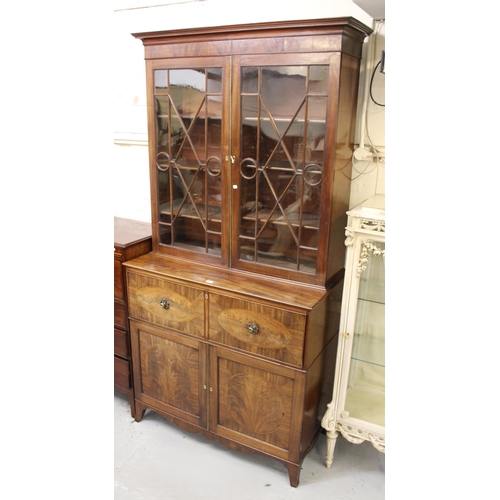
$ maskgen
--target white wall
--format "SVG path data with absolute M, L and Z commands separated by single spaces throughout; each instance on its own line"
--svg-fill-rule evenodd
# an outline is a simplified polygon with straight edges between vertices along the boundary
M 350 0 L 257 0 L 251 0 L 252 9 L 241 8 L 241 4 L 231 0 L 114 0 L 113 68 L 115 96 L 114 115 L 114 139 L 115 143 L 114 166 L 114 216 L 151 221 L 148 163 L 146 99 L 144 53 L 142 42 L 134 38 L 131 33 L 195 27 L 216 26 L 286 20 L 352 16 L 369 26 L 375 28 L 372 18 Z M 369 161 L 354 161 L 351 195 L 351 207 L 356 205 L 376 193 L 385 193 L 385 163 Z M 370 99 L 366 107 L 367 127 L 365 145 L 369 139 L 381 154 L 385 154 L 385 108 L 375 105 Z M 372 68 L 376 65 L 385 46 L 385 25 L 381 24 L 376 37 Z M 377 72 L 373 82 L 373 97 L 384 104 L 385 76 Z M 365 87 L 364 65 L 361 75 L 356 139 L 359 143 L 362 118 L 362 98 Z M 363 57 L 365 62 L 367 46 L 365 42 Z

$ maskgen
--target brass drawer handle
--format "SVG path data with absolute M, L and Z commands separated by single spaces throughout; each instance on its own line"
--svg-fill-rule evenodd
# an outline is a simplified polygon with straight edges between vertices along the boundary
M 254 335 L 258 333 L 259 329 L 259 328 L 257 324 L 253 322 L 249 322 L 247 326 L 249 333 L 254 334 Z
M 168 309 L 170 307 L 170 303 L 167 299 L 163 298 L 160 301 L 160 306 L 165 309 Z

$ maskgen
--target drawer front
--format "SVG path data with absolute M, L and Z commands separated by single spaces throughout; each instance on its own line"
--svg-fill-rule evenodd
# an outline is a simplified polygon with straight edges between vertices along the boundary
M 114 297 L 120 299 L 124 300 L 124 289 L 122 269 L 122 264 L 121 259 L 117 259 L 115 255 L 114 264 Z
M 131 388 L 130 367 L 128 361 L 122 359 L 115 356 L 114 359 L 114 384 L 119 387 L 127 390 Z
M 204 338 L 204 324 L 205 292 L 201 290 L 171 282 L 163 279 L 140 275 L 129 271 L 128 280 L 129 313 L 131 317 L 176 331 Z
M 302 366 L 303 362 L 304 341 L 306 321 L 306 315 L 282 309 L 270 307 L 256 303 L 215 294 L 210 294 L 209 315 L 209 338 L 214 341 L 275 360 L 287 363 L 296 366 Z
M 127 327 L 127 319 L 125 302 L 121 300 L 116 300 L 115 298 L 114 303 L 114 325 L 122 327 L 126 329 Z
M 116 328 L 114 330 L 114 354 L 127 358 L 129 357 L 128 341 L 127 343 L 128 336 L 127 332 Z

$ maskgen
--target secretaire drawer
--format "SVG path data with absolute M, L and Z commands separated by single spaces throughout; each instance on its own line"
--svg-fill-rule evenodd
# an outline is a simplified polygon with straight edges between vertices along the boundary
M 204 337 L 204 314 L 205 292 L 202 290 L 172 282 L 159 278 L 138 274 L 129 270 L 127 279 L 129 306 L 129 313 L 131 317 L 187 334 Z
M 304 339 L 306 323 L 306 315 L 294 312 L 215 294 L 210 294 L 209 309 L 209 338 L 214 341 L 243 350 L 297 366 L 302 366 L 303 362 Z

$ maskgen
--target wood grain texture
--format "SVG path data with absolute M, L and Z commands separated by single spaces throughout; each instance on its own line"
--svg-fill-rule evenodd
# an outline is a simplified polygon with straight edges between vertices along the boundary
M 261 450 L 274 453 L 283 458 L 290 458 L 291 436 L 290 431 L 292 423 L 294 394 L 296 393 L 295 372 L 291 370 L 284 373 L 271 364 L 259 365 L 244 357 L 237 358 L 229 352 L 222 349 L 211 351 L 212 364 L 211 369 L 212 380 L 217 379 L 217 414 L 212 416 L 216 421 L 217 432 L 227 437 L 232 437 Z
M 214 341 L 243 350 L 300 367 L 303 363 L 303 352 L 306 316 L 280 308 L 273 308 L 244 300 L 240 300 L 220 295 L 210 294 L 209 309 L 209 338 Z M 254 334 L 250 333 L 248 327 L 251 322 L 258 326 L 258 332 Z
M 204 338 L 204 307 L 205 295 L 204 291 L 170 282 L 166 280 L 130 273 L 128 277 L 129 313 L 131 317 L 142 320 L 177 331 Z M 165 299 L 169 305 L 167 309 L 162 307 L 160 302 Z
M 114 385 L 125 392 L 129 391 L 131 389 L 130 366 L 129 361 L 120 358 L 116 356 L 114 358 Z
M 127 359 L 130 355 L 129 348 L 128 336 L 128 332 L 124 330 L 115 327 L 114 332 L 114 354 Z
M 125 329 L 127 327 L 127 323 L 126 306 L 124 301 L 114 299 L 114 324 Z
M 123 276 L 122 257 L 121 253 L 117 254 L 115 250 L 114 267 L 114 298 L 116 299 L 125 300 L 125 292 Z
M 200 262 L 193 263 L 184 259 L 169 257 L 154 252 L 124 263 L 130 275 L 135 269 L 142 275 L 154 278 L 161 275 L 167 277 L 169 282 L 184 284 L 198 288 L 203 288 L 236 298 L 244 296 L 248 299 L 253 299 L 257 302 L 277 307 L 286 307 L 296 312 L 311 311 L 324 296 L 326 292 L 326 288 L 322 286 L 312 286 L 297 282 L 292 282 L 271 277 L 242 272 L 235 269 L 229 269 L 207 265 Z
M 195 339 L 164 330 L 159 328 L 131 320 L 131 337 L 133 354 L 134 374 L 134 386 L 137 400 L 149 406 L 154 406 L 159 412 L 172 414 L 200 426 L 206 426 L 207 417 L 206 412 L 206 392 L 203 388 L 206 383 L 205 375 L 206 371 L 206 346 Z
M 193 348 L 161 338 L 156 337 L 142 330 L 140 339 L 141 349 L 141 370 L 142 392 L 151 397 L 195 414 L 199 414 L 198 389 L 198 352 Z

